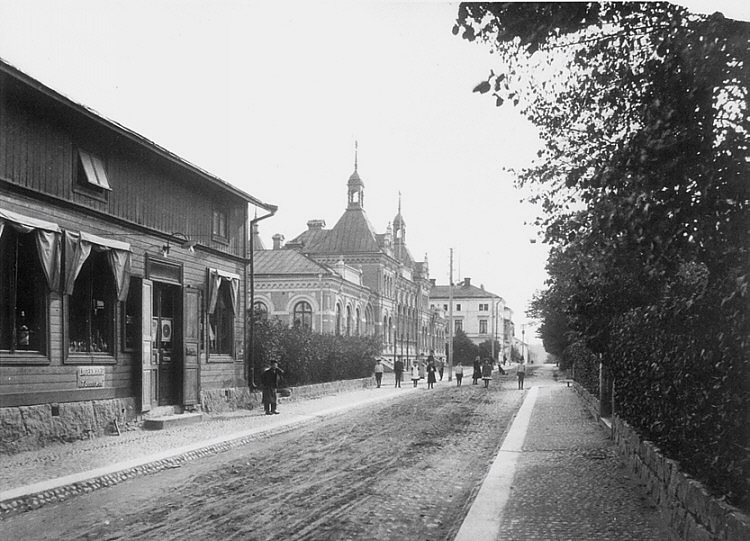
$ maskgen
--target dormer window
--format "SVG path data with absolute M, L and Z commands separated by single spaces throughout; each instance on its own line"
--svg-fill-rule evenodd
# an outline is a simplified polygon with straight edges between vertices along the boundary
M 78 150 L 78 166 L 77 179 L 78 185 L 86 188 L 93 189 L 99 192 L 107 191 L 111 191 L 111 187 L 108 180 L 105 168 L 104 163 L 99 157 L 83 150 Z

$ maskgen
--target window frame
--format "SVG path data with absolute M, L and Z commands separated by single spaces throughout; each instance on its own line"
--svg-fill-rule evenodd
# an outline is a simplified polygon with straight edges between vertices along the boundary
M 120 332 L 122 310 L 121 303 L 117 298 L 117 292 L 109 265 L 106 260 L 106 251 L 96 254 L 92 252 L 83 264 L 81 271 L 76 278 L 76 285 L 83 274 L 83 268 L 94 264 L 94 257 L 98 256 L 106 261 L 103 262 L 106 267 L 106 273 L 109 278 L 109 289 L 108 296 L 112 305 L 110 314 L 111 320 L 109 324 L 112 344 L 109 351 L 104 352 L 88 351 L 70 351 L 70 344 L 71 324 L 70 319 L 71 299 L 72 295 L 63 294 L 63 342 L 62 346 L 64 358 L 62 363 L 71 365 L 80 364 L 104 364 L 113 365 L 117 363 L 119 356 L 121 339 Z M 90 321 L 87 321 L 87 327 L 91 329 Z M 87 300 L 93 300 L 90 295 Z M 89 274 L 93 276 L 93 271 Z
M 292 326 L 296 328 L 299 315 L 300 328 L 305 328 L 311 332 L 314 318 L 314 314 L 311 303 L 305 299 L 301 299 L 295 303 L 292 309 Z M 309 318 L 309 323 L 305 323 L 305 318 Z
M 212 210 L 211 229 L 211 234 L 212 240 L 225 244 L 228 244 L 229 240 L 229 212 L 216 206 L 214 206 Z M 219 217 L 218 226 L 217 225 L 217 217 Z M 223 232 L 221 225 L 223 222 Z
M 33 282 L 43 283 L 41 294 L 42 298 L 36 302 L 40 310 L 34 320 L 42 323 L 43 342 L 41 350 L 25 350 L 16 348 L 12 342 L 16 335 L 13 331 L 17 325 L 16 316 L 18 293 L 18 281 L 12 282 L 10 277 L 8 285 L 8 311 L 9 317 L 8 326 L 11 336 L 10 348 L 0 350 L 0 365 L 47 365 L 51 363 L 50 324 L 50 304 L 52 295 L 46 285 L 47 281 L 41 268 L 37 267 L 35 272 L 36 278 Z M 6 224 L 2 235 L 8 243 L 13 242 L 13 260 L 18 262 L 19 235 L 26 235 L 30 239 L 31 249 L 34 253 L 29 256 L 35 259 L 37 265 L 41 265 L 36 252 L 36 240 L 32 237 L 37 233 L 33 231 L 26 233 L 15 231 L 12 226 Z M 12 231 L 13 241 L 7 240 L 8 231 Z M 9 260 L 9 269 L 14 265 Z M 0 319 L 4 318 L 0 314 Z
M 108 178 L 106 161 L 94 153 L 79 147 L 74 149 L 73 170 L 72 175 L 74 192 L 106 203 L 112 188 Z M 95 180 L 90 179 L 93 174 Z

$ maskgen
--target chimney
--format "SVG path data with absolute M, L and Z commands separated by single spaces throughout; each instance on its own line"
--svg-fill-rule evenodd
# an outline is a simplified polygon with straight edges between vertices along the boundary
M 324 220 L 320 219 L 314 219 L 307 222 L 308 230 L 322 230 L 325 226 L 326 225 Z
M 464 287 L 470 287 L 471 285 L 470 280 L 472 279 L 468 278 L 465 278 L 464 281 Z
M 282 234 L 276 233 L 278 234 L 273 235 L 272 239 L 273 241 L 273 250 L 277 250 L 281 249 L 281 244 L 284 240 L 284 236 Z

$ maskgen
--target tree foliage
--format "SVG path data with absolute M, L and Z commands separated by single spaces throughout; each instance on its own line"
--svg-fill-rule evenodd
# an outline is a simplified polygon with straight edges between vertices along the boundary
M 581 353 L 580 348 L 599 355 L 617 382 L 617 412 L 682 463 L 683 467 L 740 506 L 750 507 L 748 417 L 750 406 L 747 311 L 750 155 L 748 151 L 750 79 L 749 55 L 750 25 L 717 15 L 696 15 L 669 3 L 621 3 L 525 3 L 461 4 L 454 32 L 469 40 L 486 43 L 499 55 L 504 68 L 476 86 L 475 91 L 493 96 L 497 105 L 511 103 L 538 127 L 544 146 L 533 165 L 516 173 L 519 185 L 531 188 L 544 213 L 537 221 L 550 247 L 548 288 L 534 299 L 531 312 L 543 321 L 542 336 L 551 352 Z
M 462 329 L 457 329 L 453 337 L 453 360 L 454 364 L 468 365 L 472 365 L 475 358 L 479 354 L 479 347 L 471 341 Z
M 273 361 L 277 361 L 285 373 L 285 383 L 293 386 L 367 377 L 372 373 L 376 357 L 381 353 L 381 345 L 378 339 L 369 337 L 345 336 L 315 333 L 301 326 L 290 327 L 277 319 L 256 318 L 255 328 L 254 355 L 255 382 L 259 382 L 260 373 Z

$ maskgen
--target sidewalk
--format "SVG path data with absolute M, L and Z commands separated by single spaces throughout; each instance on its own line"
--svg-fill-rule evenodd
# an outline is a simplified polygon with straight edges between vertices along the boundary
M 550 365 L 535 365 L 533 377 L 526 379 L 527 395 L 485 480 L 457 536 L 455 541 L 540 540 L 574 540 L 660 541 L 671 538 L 655 507 L 646 497 L 644 492 L 628 474 L 604 428 L 590 416 L 574 389 L 552 379 L 554 367 Z
M 202 422 L 153 431 L 140 429 L 124 432 L 119 436 L 104 436 L 94 439 L 50 446 L 10 456 L 0 456 L 0 517 L 18 513 L 79 494 L 124 481 L 142 474 L 178 466 L 184 462 L 239 446 L 260 438 L 289 431 L 299 426 L 315 422 L 376 402 L 392 399 L 426 388 L 423 381 L 417 390 L 408 382 L 403 382 L 401 388 L 394 388 L 393 373 L 384 374 L 383 383 L 380 389 L 374 387 L 307 400 L 288 401 L 281 399 L 279 406 L 280 415 L 266 416 L 261 408 L 205 417 Z M 447 378 L 435 385 L 448 385 Z

